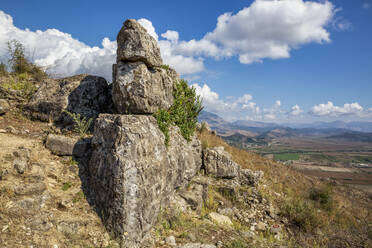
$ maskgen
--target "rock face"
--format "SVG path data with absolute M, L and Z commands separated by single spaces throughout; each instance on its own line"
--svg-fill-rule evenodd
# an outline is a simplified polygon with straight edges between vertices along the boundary
M 259 182 L 263 175 L 263 171 L 254 171 L 247 169 L 243 169 L 237 164 L 233 161 L 230 154 L 224 150 L 224 147 L 215 147 L 211 148 L 208 148 L 203 151 L 203 162 L 205 171 L 207 175 L 212 176 L 217 178 L 228 179 L 236 179 L 240 184 L 252 186 L 256 186 Z
M 34 95 L 26 108 L 32 118 L 44 121 L 52 120 L 66 124 L 71 124 L 71 119 L 62 111 L 66 110 L 71 112 L 78 113 L 89 118 L 97 116 L 100 113 L 111 113 L 112 109 L 111 88 L 103 77 L 84 75 L 78 75 L 72 77 L 56 80 L 47 80 Z
M 140 25 L 137 21 L 132 19 L 129 19 L 125 21 L 123 26 L 117 36 L 117 62 L 123 61 L 126 62 L 133 62 L 142 61 L 149 67 L 161 66 L 163 64 L 158 45 L 156 40 L 151 36 L 147 32 L 145 28 Z
M 159 129 L 156 119 L 152 116 L 140 115 L 115 115 L 101 114 L 95 124 L 94 135 L 92 143 L 93 149 L 90 165 L 90 177 L 91 187 L 95 193 L 97 210 L 102 213 L 103 220 L 107 228 L 123 239 L 123 247 L 141 247 L 141 243 L 156 220 L 161 207 L 166 205 L 174 190 L 185 185 L 194 176 L 201 166 L 201 148 L 199 140 L 195 138 L 189 143 L 179 134 L 178 128 L 171 128 L 170 133 L 171 139 L 168 149 L 164 144 L 164 135 Z
M 203 160 L 206 174 L 219 178 L 223 178 L 230 179 L 237 177 L 239 174 L 240 166 L 231 160 L 231 155 L 225 151 L 223 147 L 215 147 L 213 148 L 208 148 L 203 151 Z
M 135 62 L 131 63 L 123 62 L 118 62 L 118 64 L 113 67 L 114 71 L 113 96 L 113 101 L 119 113 L 128 114 L 126 113 L 141 114 L 150 114 L 155 112 L 161 108 L 168 109 L 173 103 L 173 85 L 177 76 L 172 70 L 166 70 L 161 68 L 149 69 L 144 62 Z

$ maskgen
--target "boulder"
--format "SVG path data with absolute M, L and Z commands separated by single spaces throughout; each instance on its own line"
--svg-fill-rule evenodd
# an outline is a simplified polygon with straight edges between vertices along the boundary
M 160 68 L 152 69 L 148 69 L 146 65 L 142 62 L 127 63 L 125 62 L 118 62 L 118 64 L 113 66 L 114 71 L 113 94 L 113 101 L 119 113 L 128 114 L 128 113 L 137 114 L 151 114 L 162 108 L 167 110 L 173 103 L 173 86 L 177 76 L 172 73 L 172 70 L 168 70 Z
M 0 115 L 2 115 L 9 111 L 10 107 L 10 106 L 7 100 L 3 99 L 0 99 Z
M 90 141 L 89 139 L 85 139 L 73 138 L 61 135 L 49 134 L 47 137 L 45 145 L 47 149 L 49 149 L 53 154 L 61 156 L 70 156 L 83 157 L 89 149 L 90 145 Z
M 255 186 L 257 186 L 264 173 L 261 171 L 254 171 L 247 169 L 242 169 L 240 170 L 239 179 L 240 183 L 244 185 Z
M 126 62 L 134 62 L 141 61 L 145 63 L 149 67 L 153 67 L 160 66 L 163 64 L 159 48 L 156 40 L 152 36 L 147 33 L 146 29 L 139 24 L 135 19 L 129 19 L 125 21 L 123 26 L 117 36 L 117 62 L 123 61 Z
M 183 188 L 201 168 L 201 150 L 200 141 L 195 137 L 188 143 L 180 134 L 178 128 L 174 127 L 170 128 L 170 142 L 167 148 L 164 143 L 165 137 L 158 127 L 157 121 L 153 116 L 145 115 L 117 115 L 101 114 L 95 123 L 94 134 L 92 142 L 92 155 L 89 167 L 91 188 L 94 192 L 96 209 L 101 215 L 106 228 L 122 240 L 122 247 L 141 247 L 141 243 L 149 236 L 150 229 L 156 221 L 160 209 L 167 206 L 176 188 Z
M 212 148 L 208 148 L 203 151 L 203 158 L 204 166 L 206 174 L 218 178 L 232 179 L 238 177 L 240 169 L 240 166 L 231 160 L 231 156 L 228 152 L 224 151 L 224 147 L 216 147 Z
M 224 215 L 219 214 L 215 212 L 210 212 L 212 213 L 208 213 L 210 214 L 208 215 L 211 220 L 219 225 L 232 226 L 233 224 L 229 217 Z
M 43 83 L 36 93 L 33 96 L 25 109 L 29 114 L 31 118 L 43 121 L 54 121 L 59 122 L 65 125 L 73 124 L 71 119 L 67 114 L 63 113 L 64 109 L 70 112 L 76 113 L 89 118 L 98 116 L 99 113 L 111 113 L 113 108 L 111 96 L 111 88 L 103 77 L 91 76 L 83 74 L 71 77 L 55 80 L 49 79 Z

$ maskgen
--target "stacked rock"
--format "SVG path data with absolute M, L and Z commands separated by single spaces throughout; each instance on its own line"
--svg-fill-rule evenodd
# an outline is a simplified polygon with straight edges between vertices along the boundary
M 151 114 L 162 108 L 167 109 L 173 104 L 173 86 L 174 82 L 177 78 L 177 74 L 174 70 L 161 68 L 163 62 L 160 54 L 160 50 L 155 39 L 147 33 L 145 29 L 135 20 L 129 19 L 124 24 L 117 37 L 118 48 L 117 49 L 117 63 L 113 67 L 113 100 L 119 113 L 126 114 L 130 113 L 135 114 Z
M 195 175 L 201 169 L 201 148 L 200 141 L 195 137 L 188 143 L 181 135 L 177 127 L 171 127 L 169 133 L 172 138 L 168 148 L 164 143 L 165 138 L 158 126 L 157 121 L 151 114 L 162 108 L 167 109 L 173 104 L 173 86 L 178 77 L 174 70 L 161 68 L 162 62 L 159 48 L 155 39 L 149 35 L 143 27 L 134 20 L 127 20 L 118 35 L 117 63 L 113 67 L 113 84 L 112 91 L 113 101 L 116 111 L 120 114 L 101 114 L 95 123 L 92 145 L 93 151 L 89 166 L 91 187 L 94 193 L 96 207 L 101 215 L 106 228 L 122 240 L 122 247 L 144 247 L 151 228 L 155 223 L 160 209 L 167 206 L 169 199 L 177 188 L 184 187 Z

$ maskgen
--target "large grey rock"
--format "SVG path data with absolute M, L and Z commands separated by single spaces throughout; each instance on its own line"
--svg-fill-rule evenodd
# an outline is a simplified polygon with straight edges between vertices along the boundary
M 47 137 L 45 145 L 52 153 L 61 156 L 72 156 L 81 157 L 85 156 L 85 155 L 88 150 L 90 146 L 90 141 L 89 139 L 85 139 L 73 138 L 61 135 L 49 134 Z
M 172 69 L 166 70 L 161 68 L 149 69 L 147 67 L 143 62 L 136 62 L 132 63 L 120 62 L 118 64 L 113 66 L 114 73 L 113 92 L 113 101 L 119 113 L 131 113 L 135 114 L 150 113 L 150 114 L 155 112 L 161 108 L 168 109 L 173 103 L 173 87 L 174 83 L 177 79 L 177 75 Z
M 0 99 L 0 115 L 2 115 L 9 111 L 10 107 L 10 105 L 7 100 L 3 99 Z
M 206 174 L 218 178 L 232 179 L 239 176 L 240 166 L 231 160 L 231 156 L 228 152 L 224 151 L 224 147 L 216 147 L 212 148 L 208 148 L 203 151 L 203 160 Z
M 151 36 L 147 33 L 146 29 L 139 24 L 135 19 L 129 19 L 125 21 L 123 26 L 117 36 L 117 62 L 123 61 L 128 62 L 133 62 L 142 61 L 149 67 L 161 66 L 163 64 L 159 48 L 156 40 Z
M 256 186 L 259 184 L 260 180 L 263 176 L 263 171 L 253 171 L 249 169 L 242 169 L 240 170 L 239 179 L 240 183 L 244 185 L 255 186 Z
M 99 113 L 111 113 L 113 106 L 111 96 L 111 88 L 103 77 L 91 76 L 83 74 L 71 77 L 55 80 L 50 79 L 46 80 L 33 96 L 26 108 L 32 118 L 44 121 L 48 121 L 52 120 L 66 124 L 72 124 L 71 118 L 63 112 L 65 110 L 76 113 L 89 118 L 98 116 Z
M 147 238 L 150 229 L 156 221 L 160 208 L 167 205 L 176 188 L 182 188 L 188 183 L 201 167 L 201 149 L 200 142 L 195 136 L 189 144 L 179 133 L 179 128 L 170 128 L 170 143 L 168 149 L 164 144 L 164 134 L 159 130 L 156 118 L 146 115 L 113 115 L 103 114 L 96 120 L 92 145 L 93 151 L 89 167 L 91 188 L 94 193 L 96 206 L 107 228 L 123 240 L 123 247 L 141 247 L 141 242 Z
M 221 214 L 219 214 L 215 212 L 212 212 L 208 215 L 211 220 L 219 225 L 232 226 L 233 224 L 229 217 Z

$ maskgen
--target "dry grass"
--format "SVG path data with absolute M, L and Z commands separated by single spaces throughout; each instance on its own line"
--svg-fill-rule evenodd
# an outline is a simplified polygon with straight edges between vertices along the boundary
M 254 153 L 234 147 L 230 146 L 219 137 L 203 130 L 198 135 L 202 143 L 203 147 L 208 147 L 223 146 L 232 156 L 234 161 L 241 165 L 244 168 L 248 168 L 254 170 L 262 170 L 265 174 L 260 190 L 263 196 L 276 204 L 281 211 L 282 215 L 288 218 L 294 231 L 295 244 L 305 247 L 372 247 L 372 216 L 369 210 L 372 209 L 371 201 L 364 193 L 347 187 L 341 186 L 334 187 L 330 191 L 327 184 L 318 180 L 317 178 L 311 178 L 284 165 L 264 158 Z M 323 191 L 320 189 L 326 189 L 329 191 Z

